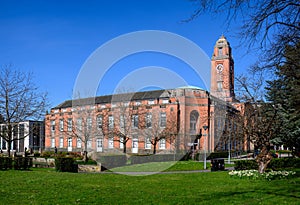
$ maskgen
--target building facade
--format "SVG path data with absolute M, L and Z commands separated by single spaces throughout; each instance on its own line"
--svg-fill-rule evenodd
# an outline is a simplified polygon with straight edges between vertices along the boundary
M 235 116 L 239 114 L 239 107 L 234 94 L 234 63 L 232 58 L 230 44 L 223 35 L 216 43 L 211 61 L 211 92 L 195 87 L 190 86 L 172 89 L 118 94 L 66 101 L 52 109 L 45 119 L 45 146 L 46 150 L 54 150 L 78 152 L 84 151 L 102 153 L 137 153 L 141 154 L 156 153 L 173 153 L 191 151 L 204 152 L 212 152 L 222 150 L 244 150 L 243 138 L 239 135 L 238 127 L 234 123 Z
M 20 122 L 12 124 L 12 138 L 13 140 L 11 146 L 11 152 L 16 153 L 23 153 L 26 151 L 24 150 L 33 151 L 41 151 L 45 146 L 45 138 L 44 121 L 23 121 L 25 122 Z M 7 137 L 7 124 L 3 123 L 1 124 L 0 125 L 0 147 L 2 152 L 7 152 L 8 148 L 8 143 L 6 139 Z

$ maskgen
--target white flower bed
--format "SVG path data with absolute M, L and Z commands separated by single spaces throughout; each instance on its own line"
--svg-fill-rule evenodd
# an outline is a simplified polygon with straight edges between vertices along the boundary
M 245 170 L 237 171 L 233 170 L 229 172 L 229 175 L 233 177 L 243 178 L 254 179 L 264 179 L 268 180 L 279 179 L 287 178 L 296 174 L 296 172 L 292 171 L 272 171 L 261 174 L 256 170 Z

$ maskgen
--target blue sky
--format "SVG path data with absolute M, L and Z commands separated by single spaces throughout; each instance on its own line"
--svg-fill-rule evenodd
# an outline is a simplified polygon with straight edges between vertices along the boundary
M 33 71 L 35 82 L 41 90 L 49 92 L 49 99 L 52 107 L 72 97 L 72 92 L 75 81 L 84 62 L 98 47 L 110 40 L 126 33 L 144 30 L 159 30 L 171 32 L 182 36 L 192 41 L 202 48 L 207 55 L 211 57 L 215 42 L 223 33 L 232 46 L 235 63 L 235 70 L 237 74 L 244 73 L 249 66 L 255 61 L 254 54 L 249 55 L 240 44 L 239 40 L 236 36 L 238 25 L 233 25 L 228 28 L 224 25 L 223 16 L 211 16 L 207 14 L 187 23 L 180 22 L 188 18 L 194 11 L 196 5 L 186 0 L 121 0 L 107 1 L 101 0 L 97 1 L 65 0 L 56 1 L 10 0 L 0 0 L 0 66 L 12 64 L 14 68 L 26 71 Z M 147 53 L 128 57 L 119 62 L 113 69 L 108 72 L 106 78 L 102 81 L 98 91 L 99 95 L 112 93 L 116 84 L 121 80 L 123 75 L 134 70 L 134 68 L 150 66 L 159 66 L 166 67 L 182 76 L 192 85 L 201 86 L 193 73 L 178 59 L 168 56 L 155 53 Z

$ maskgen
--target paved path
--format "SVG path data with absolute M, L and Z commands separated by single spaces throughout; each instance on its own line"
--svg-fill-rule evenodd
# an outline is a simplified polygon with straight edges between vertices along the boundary
M 161 172 L 100 172 L 100 174 L 120 174 L 134 176 L 141 176 L 157 174 L 187 174 L 196 173 L 211 172 L 210 168 L 205 170 L 200 170 L 184 171 L 177 171 Z M 223 171 L 229 171 L 234 169 L 234 167 L 230 167 L 228 168 L 227 168 Z

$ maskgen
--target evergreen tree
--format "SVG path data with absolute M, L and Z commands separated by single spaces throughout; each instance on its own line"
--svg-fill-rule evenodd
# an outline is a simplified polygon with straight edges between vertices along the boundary
M 268 100 L 274 102 L 274 104 L 279 105 L 280 109 L 279 113 L 282 126 L 281 132 L 278 133 L 278 137 L 274 140 L 274 143 L 283 144 L 293 151 L 294 153 L 299 154 L 300 150 L 300 72 L 300 42 L 294 46 L 286 46 L 284 54 L 285 59 L 286 60 L 276 67 L 276 79 L 272 81 L 268 81 Z

